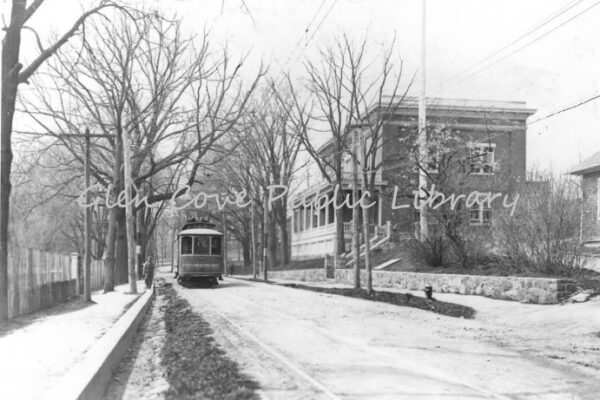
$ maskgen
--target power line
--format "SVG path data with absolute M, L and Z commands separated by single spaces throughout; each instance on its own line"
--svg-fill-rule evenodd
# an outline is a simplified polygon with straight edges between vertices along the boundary
M 320 28 L 321 26 L 327 18 L 334 7 L 337 4 L 338 0 L 334 0 L 334 1 L 329 8 L 324 16 L 321 20 L 319 24 L 318 24 L 311 37 L 307 40 L 306 45 L 312 40 Z
M 576 0 L 558 10 L 554 11 L 553 13 L 524 34 L 520 36 L 494 52 L 485 57 L 481 60 L 468 68 L 457 74 L 438 86 L 444 86 L 450 82 L 456 79 L 487 61 L 523 39 L 553 20 L 563 14 L 583 1 L 584 0 Z
M 304 37 L 308 32 L 317 16 L 325 4 L 327 0 L 322 0 L 317 10 L 314 14 L 306 28 L 303 34 L 299 39 L 295 45 L 292 51 L 286 60 L 285 65 L 287 66 L 289 63 L 292 57 L 302 42 L 302 40 Z
M 312 36 L 305 42 L 305 45 L 294 59 L 296 59 L 302 54 L 303 50 L 307 47 L 309 43 L 314 37 L 322 25 L 329 15 L 332 10 L 339 0 L 334 0 L 330 7 L 327 10 L 325 14 L 313 32 Z M 276 85 L 280 83 L 281 79 L 283 79 L 285 75 L 283 68 L 274 80 Z M 307 29 L 309 29 L 312 23 L 327 0 L 323 0 L 319 8 L 313 17 Z M 286 62 L 286 66 L 289 65 L 290 59 L 293 54 L 293 52 Z M 283 75 L 280 80 L 279 76 L 283 74 Z M 298 43 L 302 41 L 301 37 Z
M 436 89 L 441 88 L 444 90 L 433 91 L 438 94 L 444 91 L 448 84 L 458 79 L 464 79 L 478 74 L 488 69 L 545 37 L 551 33 L 559 29 L 590 10 L 600 4 L 600 1 L 598 1 L 546 32 L 521 46 L 497 60 L 469 74 L 466 73 L 471 71 L 524 39 L 573 8 L 581 3 L 584 0 L 576 0 L 553 13 L 542 22 L 537 25 L 518 38 L 512 41 L 498 50 L 492 53 L 473 65 L 440 84 L 436 86 Z

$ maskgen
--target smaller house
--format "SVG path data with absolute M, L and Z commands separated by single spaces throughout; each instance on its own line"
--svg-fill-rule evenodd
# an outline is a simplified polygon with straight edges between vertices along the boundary
M 570 170 L 569 173 L 573 175 L 581 176 L 582 205 L 581 228 L 582 244 L 589 247 L 600 247 L 600 150 Z

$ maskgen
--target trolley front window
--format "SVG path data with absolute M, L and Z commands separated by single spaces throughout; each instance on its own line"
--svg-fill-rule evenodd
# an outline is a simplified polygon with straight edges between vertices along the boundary
M 195 237 L 194 246 L 194 254 L 199 255 L 208 255 L 209 253 L 209 237 L 207 236 L 198 236 L 200 237 Z
M 193 237 L 187 236 L 182 236 L 181 239 L 181 254 L 183 255 L 192 254 L 193 242 Z
M 221 255 L 221 237 L 219 237 L 213 236 L 211 239 L 211 255 Z

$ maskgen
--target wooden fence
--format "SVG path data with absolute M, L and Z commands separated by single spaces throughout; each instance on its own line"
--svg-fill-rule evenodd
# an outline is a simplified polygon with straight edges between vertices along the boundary
M 8 287 L 9 317 L 13 317 L 51 307 L 77 295 L 78 289 L 81 295 L 83 282 L 81 278 L 77 281 L 81 271 L 81 258 L 76 254 L 68 255 L 49 253 L 27 248 L 12 248 L 9 253 Z M 93 260 L 91 267 L 91 290 L 98 290 L 102 288 L 104 279 L 103 260 Z

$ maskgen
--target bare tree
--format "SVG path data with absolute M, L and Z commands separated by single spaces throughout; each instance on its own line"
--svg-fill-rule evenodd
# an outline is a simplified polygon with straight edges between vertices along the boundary
M 269 225 L 270 249 L 272 265 L 277 265 L 277 226 L 281 237 L 281 251 L 283 264 L 288 264 L 290 260 L 287 213 L 289 190 L 298 169 L 296 162 L 301 143 L 300 136 L 295 134 L 293 126 L 290 120 L 290 114 L 286 111 L 290 106 L 284 106 L 282 102 L 291 103 L 288 95 L 277 93 L 276 98 L 270 95 L 272 90 L 266 90 L 253 106 L 250 113 L 244 120 L 246 134 L 241 146 L 245 153 L 250 156 L 259 171 L 264 189 L 270 185 L 276 185 L 282 189 L 271 191 L 272 197 L 277 199 L 267 205 L 268 211 L 272 217 Z
M 507 211 L 498 219 L 497 228 L 498 247 L 503 266 L 511 271 L 535 273 L 575 277 L 582 271 L 582 250 L 579 242 L 580 226 L 580 204 L 578 185 L 572 179 L 563 176 L 557 177 L 546 171 L 537 170 L 530 173 L 529 180 L 519 185 L 522 198 L 512 216 Z
M 241 82 L 240 73 L 245 57 L 234 62 L 226 49 L 214 52 L 210 50 L 207 33 L 199 39 L 183 36 L 179 20 L 171 20 L 155 14 L 141 16 L 133 24 L 123 18 L 116 21 L 101 21 L 88 28 L 88 40 L 84 42 L 82 52 L 74 46 L 59 54 L 49 66 L 53 81 L 52 88 L 39 84 L 37 102 L 25 102 L 29 117 L 34 119 L 43 132 L 55 137 L 71 154 L 74 161 L 83 163 L 83 142 L 65 139 L 69 132 L 79 132 L 87 126 L 114 138 L 95 140 L 91 164 L 93 177 L 104 189 L 111 185 L 110 197 L 112 205 L 116 202 L 118 193 L 124 190 L 122 134 L 127 133 L 131 147 L 131 162 L 135 193 L 141 198 L 145 197 L 150 205 L 184 193 L 179 190 L 182 184 L 191 186 L 196 182 L 198 169 L 207 162 L 204 157 L 211 151 L 219 151 L 220 144 L 235 127 L 263 73 L 261 69 L 247 86 Z M 111 276 L 113 270 L 126 271 L 126 263 L 119 245 L 123 240 L 124 213 L 120 207 L 110 208 L 106 259 L 107 277 Z M 144 246 L 161 212 L 147 213 L 145 201 L 137 205 L 138 228 L 146 230 L 137 234 Z M 112 290 L 112 281 L 106 279 L 105 291 Z M 144 224 L 140 221 L 149 215 L 154 216 Z M 62 101 L 55 101 L 58 92 Z
M 42 40 L 33 27 L 25 25 L 43 4 L 45 0 L 33 0 L 28 6 L 26 0 L 12 0 L 11 15 L 9 25 L 4 27 L 5 33 L 2 44 L 2 72 L 1 105 L 2 111 L 0 133 L 0 150 L 1 154 L 0 177 L 0 185 L 2 189 L 0 193 L 0 322 L 8 319 L 8 305 L 7 301 L 8 289 L 7 283 L 8 261 L 8 233 L 10 206 L 12 154 L 11 138 L 13 130 L 13 122 L 19 85 L 28 82 L 42 64 L 55 54 L 60 48 L 79 32 L 89 18 L 95 15 L 100 14 L 110 8 L 125 9 L 113 1 L 101 0 L 96 6 L 85 12 L 77 19 L 65 33 L 58 37 L 55 41 L 44 47 Z M 20 60 L 22 34 L 24 30 L 32 32 L 35 37 L 40 53 L 30 64 L 24 67 Z
M 382 161 L 377 156 L 381 146 L 381 128 L 387 114 L 392 113 L 397 104 L 402 67 L 401 61 L 398 69 L 393 62 L 394 41 L 384 52 L 381 59 L 369 59 L 367 48 L 368 38 L 357 44 L 353 43 L 347 36 L 343 35 L 332 43 L 320 49 L 318 61 L 310 61 L 305 62 L 306 82 L 306 93 L 315 100 L 303 99 L 301 90 L 293 85 L 288 77 L 288 82 L 291 88 L 292 107 L 288 108 L 297 133 L 303 145 L 328 183 L 341 188 L 344 180 L 344 160 L 351 153 L 350 144 L 353 125 L 366 124 L 367 128 L 368 145 L 364 147 L 362 173 L 367 176 L 369 191 L 373 197 L 377 169 Z M 345 249 L 342 208 L 336 208 L 336 251 L 338 255 L 343 253 Z M 313 132 L 327 135 L 328 140 L 324 147 L 315 147 Z M 339 205 L 343 202 L 344 194 L 340 189 L 336 201 Z M 380 62 L 381 70 L 372 70 L 372 64 Z M 356 288 L 361 285 L 358 277 L 355 283 Z
M 486 164 L 486 155 L 469 146 L 470 142 L 477 138 L 478 142 L 486 142 L 482 137 L 486 137 L 492 134 L 485 122 L 481 130 L 471 132 L 456 128 L 457 116 L 449 116 L 429 122 L 427 128 L 428 159 L 423 160 L 419 158 L 418 139 L 418 126 L 401 127 L 399 138 L 403 150 L 384 163 L 383 169 L 395 169 L 393 188 L 403 188 L 398 197 L 414 199 L 415 193 L 419 193 L 417 174 L 422 170 L 426 175 L 430 186 L 422 191 L 425 195 L 419 199 L 428 209 L 430 235 L 420 243 L 412 242 L 420 257 L 431 266 L 442 267 L 454 266 L 465 269 L 471 269 L 477 264 L 485 261 L 492 245 L 491 234 L 482 234 L 492 228 L 493 204 L 486 204 L 482 201 L 475 201 L 476 207 L 469 208 L 466 200 L 476 189 L 476 193 L 513 193 L 512 185 L 515 177 L 511 175 L 511 169 L 496 162 L 492 164 Z M 488 169 L 484 178 L 472 174 L 472 168 L 477 165 Z M 477 229 L 471 224 L 471 211 L 482 220 L 476 223 Z M 492 149 L 492 140 L 487 140 L 487 146 Z M 462 197 L 464 201 L 453 201 Z

